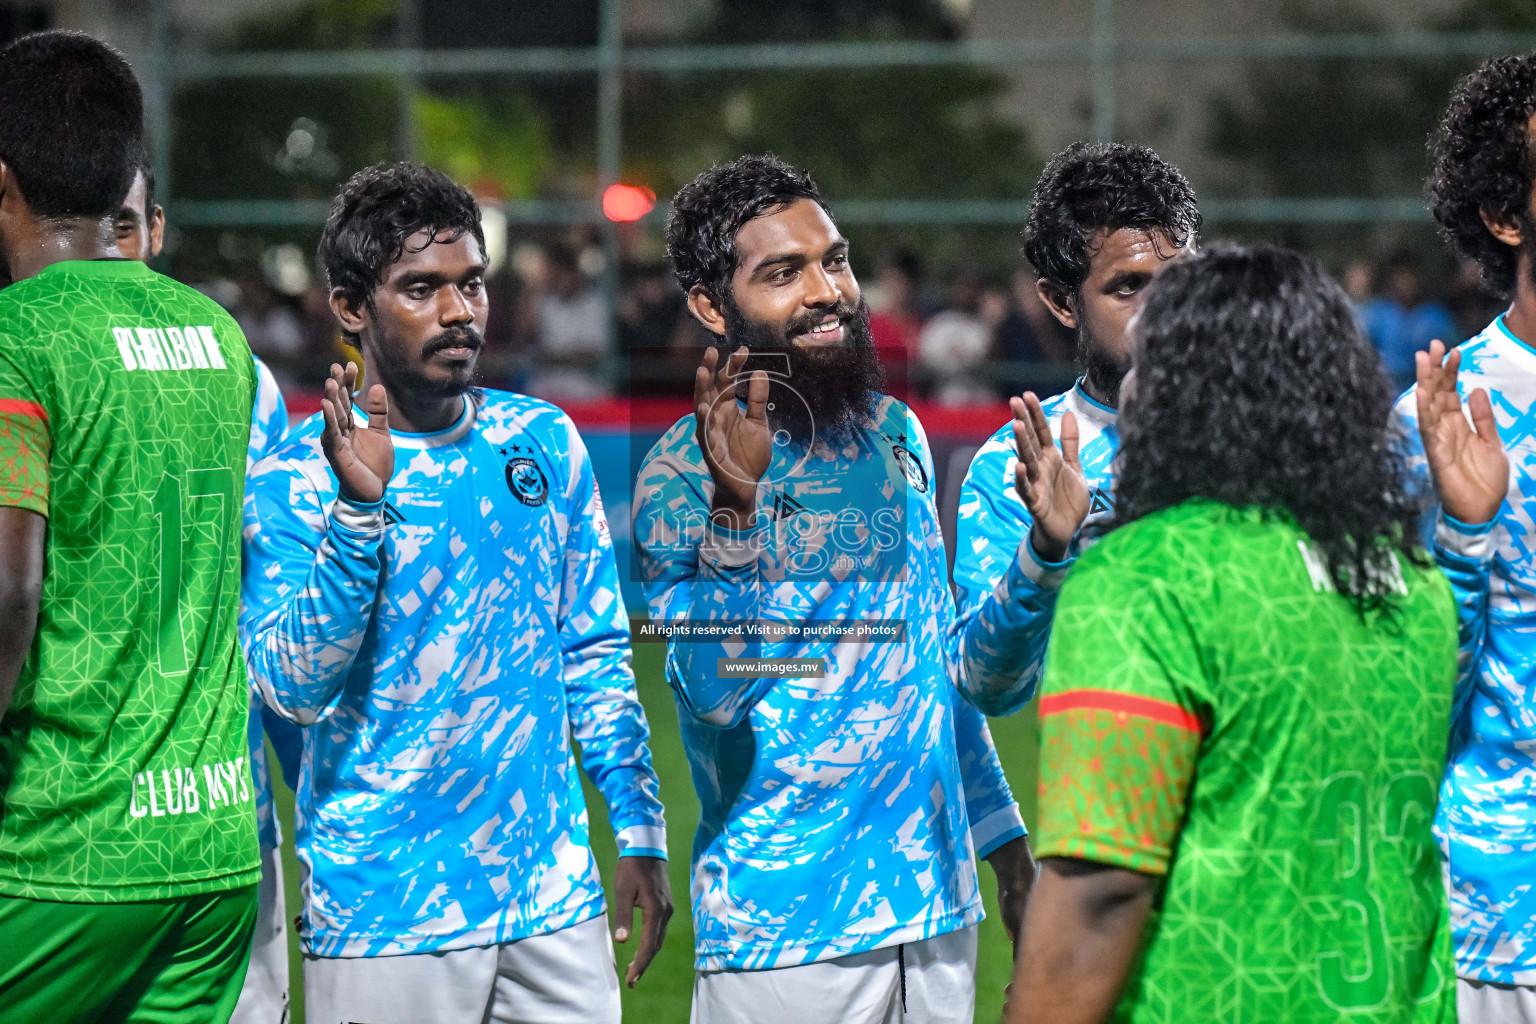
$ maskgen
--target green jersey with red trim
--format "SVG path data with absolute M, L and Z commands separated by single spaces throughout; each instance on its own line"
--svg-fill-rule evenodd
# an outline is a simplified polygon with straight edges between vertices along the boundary
M 46 562 L 36 636 L 0 726 L 0 894 L 38 899 L 107 902 L 169 898 L 254 884 L 260 878 L 247 747 L 248 683 L 237 643 L 243 479 L 255 386 L 253 358 L 234 320 L 207 298 L 131 260 L 65 261 L 0 291 L 0 504 L 47 516 Z
M 1456 619 L 1447 583 L 1436 570 L 1400 558 L 1393 610 L 1363 615 L 1335 589 L 1322 554 L 1287 517 L 1194 500 L 1118 529 L 1082 556 L 1061 592 L 1045 671 L 1037 855 L 1078 858 L 1165 877 L 1116 1017 L 1122 1021 L 1453 1022 L 1455 986 L 1446 905 L 1431 821 L 1444 762 L 1456 656 Z

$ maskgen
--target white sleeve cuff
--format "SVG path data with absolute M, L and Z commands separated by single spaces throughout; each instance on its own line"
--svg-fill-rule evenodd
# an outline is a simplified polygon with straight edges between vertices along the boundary
M 1034 550 L 1027 533 L 1017 549 L 1016 561 L 1024 575 L 1037 586 L 1043 589 L 1059 589 L 1076 558 L 1070 555 L 1061 562 L 1049 562 L 1042 559 Z
M 759 560 L 763 549 L 763 526 L 744 531 L 734 530 L 720 526 L 710 521 L 706 527 L 699 551 L 699 559 L 708 561 L 721 568 L 736 568 L 753 564 Z
M 1017 804 L 1012 804 L 1007 807 L 992 813 L 980 820 L 971 824 L 970 832 L 973 846 L 978 856 L 984 858 L 1004 842 L 1028 834 Z
M 666 831 L 664 826 L 636 825 L 619 830 L 616 834 L 616 840 L 619 856 L 648 856 L 666 859 L 667 855 Z
M 1442 511 L 1436 516 L 1435 535 L 1436 545 L 1452 555 L 1475 562 L 1485 562 L 1491 560 L 1493 553 L 1493 526 L 1496 520 L 1475 526 L 1462 523 L 1448 516 Z
M 382 535 L 384 526 L 383 508 L 384 504 L 382 500 L 375 503 L 355 503 L 339 495 L 331 506 L 331 517 L 337 525 L 353 533 L 365 535 Z

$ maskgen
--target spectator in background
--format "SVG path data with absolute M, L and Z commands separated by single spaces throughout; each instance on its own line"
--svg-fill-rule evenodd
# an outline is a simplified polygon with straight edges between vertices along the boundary
M 695 321 L 687 313 L 686 299 L 675 283 L 668 265 L 662 259 L 628 265 L 624 270 L 617 314 L 620 357 L 624 365 L 620 378 L 628 395 L 691 394 L 691 370 L 697 363 L 699 347 Z
M 1374 297 L 1375 279 L 1375 268 L 1370 260 L 1356 259 L 1346 265 L 1340 279 L 1343 289 L 1358 313 Z
M 1449 349 L 1465 337 L 1445 305 L 1426 298 L 1421 266 L 1415 252 L 1404 250 L 1393 255 L 1386 264 L 1386 290 L 1384 294 L 1365 303 L 1361 310 L 1363 324 L 1381 355 L 1384 367 L 1400 392 L 1413 384 L 1415 373 L 1414 353 L 1427 350 L 1431 341 L 1442 340 Z
M 537 342 L 534 352 L 534 366 L 527 383 L 528 393 L 546 400 L 589 400 L 605 397 L 610 390 L 602 374 L 604 359 L 608 355 L 607 332 L 608 311 L 602 294 L 584 276 L 576 252 L 568 246 L 556 244 L 547 249 L 545 292 L 537 301 Z
M 886 259 L 866 297 L 871 309 L 870 322 L 871 337 L 881 362 L 885 366 L 888 393 L 905 402 L 908 397 L 908 361 L 915 353 L 925 317 L 921 308 L 922 264 L 916 253 L 903 249 L 895 252 Z
M 1006 363 L 1072 365 L 1076 345 L 1073 336 L 1051 313 L 1039 296 L 1036 275 L 1028 269 L 1020 269 L 1014 274 L 1011 284 L 1011 300 L 1005 315 L 997 326 L 994 347 L 995 357 Z M 1007 382 L 1008 394 L 1018 393 L 1036 384 L 1021 373 L 1011 373 Z
M 1501 300 L 1490 290 L 1477 263 L 1471 259 L 1463 258 L 1458 262 L 1445 302 L 1460 327 L 1460 337 L 1471 337 L 1482 332 L 1486 326 L 1508 307 L 1508 303 Z
M 984 289 L 979 272 L 973 267 L 963 267 L 957 273 L 951 286 L 948 306 L 929 320 L 918 337 L 917 352 L 921 366 L 933 377 L 930 400 L 942 405 L 958 405 L 993 402 L 998 398 L 996 391 L 982 377 L 981 368 L 991 355 L 995 321 L 989 324 L 983 316 Z
M 621 350 L 627 352 L 636 349 L 659 349 L 671 347 L 677 335 L 680 321 L 686 313 L 686 299 L 673 281 L 669 267 L 661 259 L 626 267 L 618 312 L 618 336 Z
M 309 348 L 303 323 L 292 305 L 276 291 L 256 267 L 246 267 L 237 274 L 238 303 L 230 312 L 245 335 L 253 352 L 268 364 L 283 390 L 289 392 L 302 389 L 312 383 L 304 365 Z
M 909 250 L 898 250 L 883 263 L 869 297 L 871 310 L 870 325 L 873 342 L 883 361 L 902 356 L 892 354 L 892 350 L 914 351 L 923 327 L 923 319 L 918 301 L 923 269 L 919 257 Z

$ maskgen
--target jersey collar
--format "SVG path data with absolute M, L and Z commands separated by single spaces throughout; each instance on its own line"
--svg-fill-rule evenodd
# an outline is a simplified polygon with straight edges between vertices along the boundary
M 464 411 L 456 422 L 449 427 L 439 431 L 427 433 L 416 433 L 391 430 L 391 435 L 396 448 L 427 449 L 454 444 L 469 433 L 475 421 L 475 404 L 466 392 L 464 399 Z M 354 415 L 363 422 L 367 422 L 366 413 L 360 408 L 355 408 Z
M 1113 426 L 1117 421 L 1118 415 L 1117 410 L 1097 401 L 1089 395 L 1083 385 L 1083 379 L 1079 378 L 1071 390 L 1070 395 L 1074 413 L 1102 428 Z

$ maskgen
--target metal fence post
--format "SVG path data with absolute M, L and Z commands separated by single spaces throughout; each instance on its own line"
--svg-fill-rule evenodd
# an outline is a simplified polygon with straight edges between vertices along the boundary
M 396 80 L 399 106 L 395 149 L 398 160 L 414 160 L 417 154 L 417 135 L 414 102 L 419 86 L 418 75 L 414 65 L 418 63 L 422 44 L 419 0 L 397 0 L 397 45 L 411 64 L 401 70 Z
M 1114 0 L 1094 0 L 1092 15 L 1092 38 L 1090 63 L 1092 102 L 1092 135 L 1099 142 L 1113 142 L 1116 126 L 1116 64 L 1117 58 L 1114 22 Z
M 172 192 L 172 118 L 173 84 L 171 76 L 171 38 L 172 0 L 151 0 L 149 9 L 150 21 L 149 58 L 144 92 L 151 164 L 156 180 L 156 200 L 162 205 L 168 205 Z
M 599 203 L 603 191 L 620 180 L 621 169 L 622 137 L 622 33 L 623 23 L 622 0 L 601 0 L 598 39 L 597 178 Z M 604 263 L 601 284 L 606 306 L 606 348 L 612 366 L 618 354 L 617 310 L 620 281 L 620 249 L 617 225 L 605 217 L 599 220 L 603 243 Z

